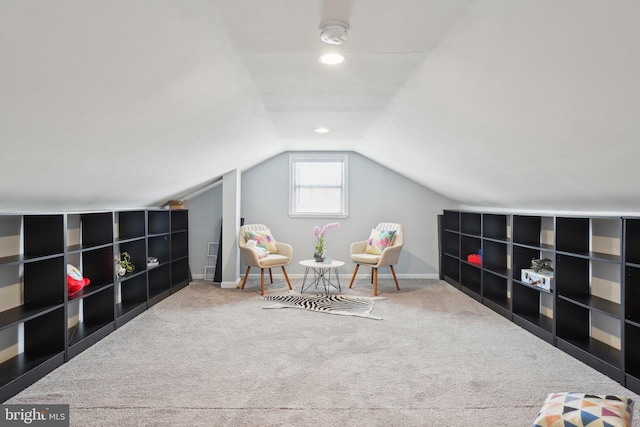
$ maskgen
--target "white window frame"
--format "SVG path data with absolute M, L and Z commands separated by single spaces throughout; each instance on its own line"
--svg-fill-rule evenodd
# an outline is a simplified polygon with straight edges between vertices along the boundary
M 328 154 L 317 153 L 313 154 L 307 153 L 305 154 L 289 154 L 289 217 L 295 217 L 318 218 L 348 218 L 348 154 Z M 296 186 L 294 169 L 297 162 L 338 162 L 342 163 L 342 212 L 299 212 L 295 211 Z

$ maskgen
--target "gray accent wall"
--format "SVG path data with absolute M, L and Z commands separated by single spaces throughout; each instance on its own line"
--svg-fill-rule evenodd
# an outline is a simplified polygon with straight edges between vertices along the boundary
M 241 180 L 241 215 L 247 223 L 261 223 L 269 226 L 276 240 L 292 244 L 294 252 L 294 261 L 286 270 L 291 275 L 302 275 L 305 269 L 297 263 L 301 260 L 312 258 L 314 249 L 313 228 L 337 221 L 342 225 L 327 232 L 326 238 L 333 259 L 345 261 L 346 265 L 339 270 L 341 274 L 352 274 L 354 265 L 349 262 L 350 242 L 367 239 L 372 228 L 380 222 L 398 222 L 404 226 L 405 244 L 396 267 L 396 274 L 400 277 L 437 277 L 439 270 L 437 216 L 445 209 L 458 208 L 458 204 L 403 176 L 357 153 L 348 152 L 348 203 L 349 217 L 340 219 L 324 218 L 292 218 L 288 216 L 289 185 L 289 151 L 267 160 L 242 173 Z M 222 186 L 218 186 L 187 202 L 190 213 L 190 261 L 194 278 L 202 277 L 206 260 L 207 241 L 218 241 L 222 214 Z M 368 275 L 371 269 L 361 268 L 359 274 Z M 390 274 L 389 269 L 381 269 L 380 276 Z M 247 267 L 240 265 L 240 276 L 244 274 Z M 276 268 L 273 275 L 281 275 L 281 270 Z M 252 269 L 251 274 L 260 274 Z

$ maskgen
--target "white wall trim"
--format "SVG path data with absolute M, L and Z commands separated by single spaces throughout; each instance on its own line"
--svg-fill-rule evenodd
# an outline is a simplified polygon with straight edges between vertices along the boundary
M 225 281 L 221 282 L 220 286 L 221 288 L 234 289 L 239 288 L 241 281 L 239 277 L 235 282 L 231 281 Z M 203 279 L 203 275 L 194 275 L 192 276 L 194 279 L 199 277 L 196 276 L 201 276 L 200 279 Z

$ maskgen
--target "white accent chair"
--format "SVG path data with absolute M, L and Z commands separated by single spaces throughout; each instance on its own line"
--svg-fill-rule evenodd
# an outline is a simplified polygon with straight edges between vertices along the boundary
M 276 241 L 274 243 L 277 249 L 276 253 L 270 254 L 266 257 L 260 258 L 255 250 L 247 246 L 247 239 L 244 231 L 269 231 L 268 226 L 261 224 L 246 224 L 241 227 L 239 231 L 238 242 L 242 261 L 247 267 L 246 272 L 240 289 L 244 289 L 250 269 L 253 267 L 261 269 L 261 295 L 264 295 L 264 269 L 268 269 L 271 283 L 273 283 L 272 270 L 273 267 L 281 267 L 290 290 L 293 289 L 287 274 L 285 267 L 291 263 L 293 256 L 292 246 L 288 244 Z
M 403 245 L 403 229 L 402 225 L 395 223 L 380 223 L 374 228 L 377 230 L 383 230 L 396 231 L 391 245 L 385 248 L 380 255 L 366 253 L 367 240 L 352 243 L 350 247 L 350 257 L 352 262 L 356 265 L 349 287 L 351 289 L 360 265 L 366 265 L 372 267 L 371 280 L 374 296 L 377 296 L 378 268 L 388 266 L 390 267 L 398 292 L 400 290 L 397 278 L 393 266 L 396 264 Z

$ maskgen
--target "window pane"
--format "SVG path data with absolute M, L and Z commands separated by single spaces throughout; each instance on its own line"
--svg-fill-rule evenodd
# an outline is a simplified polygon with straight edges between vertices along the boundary
M 342 217 L 346 217 L 347 213 L 346 196 L 346 178 L 347 156 L 331 154 L 325 155 L 306 154 L 296 155 L 291 154 L 290 159 L 291 170 L 290 180 L 291 198 L 290 207 L 290 215 Z
M 296 202 L 295 211 L 299 213 L 339 213 L 343 212 L 342 207 L 342 188 L 299 188 L 296 194 Z
M 342 162 L 296 162 L 297 178 L 296 185 L 312 185 L 316 186 L 341 185 L 342 181 Z

